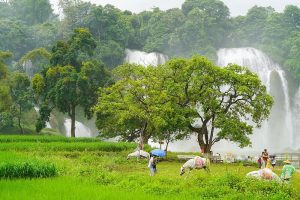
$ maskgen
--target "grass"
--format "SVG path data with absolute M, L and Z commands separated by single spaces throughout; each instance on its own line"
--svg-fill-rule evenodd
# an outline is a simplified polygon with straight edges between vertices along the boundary
M 50 163 L 43 163 L 36 161 L 25 161 L 27 162 L 22 162 L 4 163 L 0 163 L 0 178 L 42 178 L 51 177 L 57 175 L 57 170 L 54 164 Z
M 56 176 L 58 172 L 56 167 L 53 163 L 47 162 L 43 160 L 34 158 L 35 157 L 22 156 L 12 152 L 0 152 L 0 178 L 11 178 L 9 179 L 16 178 L 44 178 L 49 177 Z
M 62 136 L 54 135 L 8 135 L 0 135 L 0 143 L 20 142 L 39 142 L 43 143 L 56 142 L 99 142 L 100 140 L 101 139 L 95 138 L 70 138 Z
M 16 179 L 10 180 L 0 179 L 0 195 L 1 199 L 96 199 L 250 199 L 300 199 L 300 178 L 299 173 L 294 177 L 292 183 L 288 185 L 284 185 L 262 181 L 245 179 L 245 174 L 251 171 L 258 169 L 253 166 L 243 166 L 242 163 L 238 164 L 211 164 L 211 173 L 207 174 L 204 170 L 194 170 L 188 179 L 179 175 L 180 166 L 184 164 L 176 159 L 176 153 L 168 153 L 168 159 L 162 161 L 157 165 L 158 173 L 153 177 L 149 177 L 149 171 L 146 160 L 141 160 L 137 161 L 136 159 L 126 160 L 126 155 L 134 149 L 135 145 L 124 143 L 125 147 L 120 148 L 118 143 L 105 143 L 98 141 L 100 146 L 94 146 L 97 142 L 89 141 L 75 140 L 71 142 L 65 139 L 59 140 L 56 137 L 52 139 L 43 139 L 44 143 L 37 137 L 31 136 L 30 142 L 27 138 L 13 136 L 1 136 L 0 139 L 0 162 L 4 163 L 11 162 L 22 162 L 25 160 L 38 160 L 42 162 L 54 163 L 58 170 L 58 176 L 53 178 L 39 179 Z M 280 174 L 280 168 L 276 168 L 275 173 Z M 106 145 L 111 147 L 100 148 L 101 145 Z
M 146 199 L 153 200 L 158 199 L 167 200 L 167 198 L 165 197 L 154 196 L 140 191 L 127 191 L 117 190 L 113 187 L 99 185 L 89 182 L 83 182 L 77 179 L 72 178 L 68 177 L 57 177 L 59 178 L 45 179 L 19 180 L 14 180 L 8 181 L 6 180 L 0 181 L 0 193 L 1 199 L 14 200 L 42 200 L 80 200 L 84 199 L 103 200 L 121 200 L 129 200 L 138 198 L 141 199 Z

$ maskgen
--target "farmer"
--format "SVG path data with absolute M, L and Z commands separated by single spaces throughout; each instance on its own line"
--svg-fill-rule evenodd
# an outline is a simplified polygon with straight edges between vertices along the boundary
M 273 155 L 271 157 L 270 155 L 272 168 L 274 168 L 276 164 L 276 158 L 275 157 L 277 156 Z
M 272 169 L 271 160 L 272 159 L 268 158 L 266 166 L 266 168 Z
M 257 162 L 258 162 L 259 166 L 259 168 L 262 168 L 262 164 L 263 160 L 262 162 L 262 157 L 263 151 L 262 153 Z
M 269 156 L 268 151 L 267 153 L 267 149 L 264 149 L 263 153 L 262 151 L 262 166 L 261 167 L 262 169 L 266 167 Z
M 287 160 L 283 162 L 285 163 L 285 164 L 282 171 L 281 175 L 281 179 L 286 183 L 288 183 L 292 177 L 292 176 L 295 172 L 296 171 L 295 167 L 291 164 L 291 161 Z
M 150 154 L 150 157 L 148 166 L 150 170 L 150 176 L 153 176 L 156 172 L 156 166 L 157 160 L 153 154 Z

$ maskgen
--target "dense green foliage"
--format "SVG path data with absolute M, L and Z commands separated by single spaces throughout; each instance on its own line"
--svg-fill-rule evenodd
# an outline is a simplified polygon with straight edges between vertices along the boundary
M 174 106 L 175 102 L 171 100 L 169 100 L 167 94 L 162 89 L 163 85 L 162 80 L 164 78 L 159 76 L 161 69 L 150 66 L 146 67 L 127 64 L 119 67 L 114 70 L 117 81 L 114 85 L 100 90 L 98 103 L 95 108 L 97 112 L 97 126 L 101 132 L 101 136 L 106 137 L 113 137 L 120 136 L 127 141 L 132 141 L 138 137 L 140 137 L 140 142 L 146 144 L 151 136 L 154 137 L 160 137 L 159 133 L 168 131 L 175 132 L 180 130 L 181 131 L 188 127 L 188 121 L 183 116 L 188 113 L 186 109 L 179 109 Z
M 170 134 L 176 134 L 175 138 L 194 132 L 198 134 L 197 140 L 200 146 L 205 152 L 209 152 L 213 144 L 223 139 L 239 143 L 241 147 L 249 146 L 251 142 L 249 137 L 253 132 L 253 125 L 259 126 L 269 116 L 273 101 L 272 97 L 267 94 L 266 88 L 257 76 L 246 68 L 231 64 L 223 68 L 216 66 L 204 57 L 195 56 L 191 59 L 171 59 L 166 64 L 155 67 L 150 66 L 146 67 L 126 64 L 115 69 L 115 73 L 117 81 L 114 85 L 100 90 L 98 103 L 95 108 L 97 112 L 97 126 L 103 136 L 114 137 L 122 135 L 130 139 L 140 135 L 140 143 L 146 143 L 151 136 L 166 140 L 171 139 Z M 194 126 L 195 119 L 201 122 Z M 132 135 L 135 131 L 139 134 Z
M 91 59 L 92 56 L 96 47 L 95 41 L 90 33 L 87 29 L 79 28 L 81 29 L 75 29 L 71 39 L 67 41 L 58 41 L 52 48 L 50 60 L 50 67 L 46 68 L 42 72 L 41 74 L 35 74 L 32 81 L 33 83 L 33 88 L 40 106 L 40 116 L 36 124 L 37 133 L 46 126 L 45 122 L 49 120 L 50 114 L 55 107 L 61 112 L 67 114 L 71 119 L 71 136 L 75 138 L 75 127 L 76 107 L 80 106 L 84 109 L 84 114 L 89 120 L 92 116 L 91 107 L 96 104 L 97 98 L 96 92 L 99 87 L 108 83 L 109 75 L 102 63 Z
M 16 118 L 22 135 L 23 134 L 24 134 L 23 128 L 21 124 L 21 121 L 22 117 L 26 111 L 28 111 L 33 108 L 33 94 L 30 81 L 27 75 L 19 73 L 15 73 L 13 78 L 13 82 L 11 88 L 11 95 L 13 102 L 13 104 L 11 108 L 11 112 L 14 118 Z
M 154 177 L 149 177 L 149 171 L 146 160 L 137 161 L 136 159 L 126 160 L 126 155 L 135 148 L 134 147 L 117 152 L 97 150 L 91 151 L 86 151 L 82 149 L 73 152 L 62 150 L 59 151 L 49 148 L 46 152 L 36 148 L 26 152 L 13 150 L 13 145 L 11 149 L 7 148 L 5 151 L 1 151 L 0 158 L 0 163 L 7 163 L 12 162 L 19 163 L 25 160 L 30 160 L 37 159 L 44 163 L 49 162 L 55 164 L 58 174 L 56 177 L 44 179 L 14 179 L 12 180 L 0 179 L 0 196 L 5 199 L 114 199 L 132 199 L 244 199 L 281 199 L 294 200 L 299 199 L 300 179 L 300 175 L 298 172 L 289 186 L 270 182 L 246 179 L 245 174 L 258 168 L 252 167 L 246 167 L 236 164 L 212 164 L 210 174 L 200 170 L 196 170 L 192 171 L 190 177 L 186 179 L 178 174 L 180 167 L 183 163 L 178 161 L 175 153 L 170 153 L 168 159 L 160 161 L 157 166 L 158 172 Z M 7 137 L 6 141 L 9 141 L 17 136 L 1 136 L 2 138 Z M 275 173 L 280 174 L 280 167 L 275 167 Z M 32 140 L 31 145 L 39 142 Z M 65 143 L 63 139 L 58 143 Z M 86 145 L 93 144 L 87 141 Z
M 230 18 L 229 8 L 222 2 L 218 0 L 186 0 L 180 9 L 172 9 L 163 11 L 156 8 L 151 11 L 146 11 L 136 14 L 126 11 L 122 11 L 110 5 L 102 6 L 76 0 L 61 0 L 60 5 L 65 17 L 61 21 L 53 14 L 48 0 L 17 0 L 10 3 L 1 2 L 0 27 L 0 50 L 11 51 L 17 60 L 27 52 L 35 48 L 44 47 L 49 49 L 56 40 L 69 38 L 75 28 L 84 27 L 90 30 L 97 43 L 95 58 L 100 59 L 108 66 L 115 67 L 123 62 L 125 48 L 143 49 L 148 52 L 153 51 L 161 52 L 171 56 L 190 56 L 196 54 L 206 55 L 212 59 L 216 58 L 216 49 L 224 47 L 232 47 L 251 46 L 261 49 L 269 54 L 273 59 L 281 64 L 297 78 L 299 71 L 299 31 L 299 24 L 300 9 L 295 6 L 287 6 L 283 13 L 276 12 L 270 7 L 254 7 L 248 11 L 247 15 Z
M 282 13 L 275 12 L 271 7 L 265 8 L 256 6 L 250 9 L 246 16 L 231 17 L 227 6 L 219 0 L 186 0 L 180 9 L 172 9 L 164 11 L 157 8 L 135 14 L 128 11 L 122 11 L 110 5 L 102 6 L 79 0 L 60 0 L 60 6 L 65 16 L 60 20 L 52 11 L 49 0 L 11 0 L 0 3 L 0 51 L 10 51 L 13 55 L 12 59 L 3 61 L 11 53 L 0 53 L 0 108 L 1 114 L 0 127 L 5 128 L 14 125 L 13 117 L 17 116 L 14 108 L 17 101 L 11 94 L 13 86 L 13 75 L 4 76 L 14 70 L 26 72 L 31 79 L 35 73 L 41 73 L 33 78 L 33 88 L 37 95 L 35 100 L 41 102 L 39 119 L 37 123 L 37 132 L 45 127 L 45 122 L 49 121 L 50 113 L 54 108 L 70 116 L 73 122 L 71 130 L 73 137 L 75 132 L 75 108 L 82 107 L 87 118 L 91 117 L 92 113 L 90 109 L 97 101 L 96 89 L 100 86 L 104 86 L 106 82 L 104 66 L 115 67 L 123 62 L 125 48 L 141 49 L 148 52 L 153 51 L 164 53 L 172 57 L 176 56 L 189 57 L 195 54 L 202 54 L 215 61 L 217 48 L 230 47 L 252 46 L 263 50 L 284 67 L 297 79 L 300 75 L 299 21 L 300 9 L 295 6 L 287 6 Z M 106 122 L 99 117 L 98 125 L 104 134 L 121 135 L 122 139 L 133 141 L 139 135 L 139 131 L 147 126 L 148 132 L 145 136 L 145 142 L 151 135 L 157 140 L 165 139 L 170 140 L 181 139 L 182 135 L 177 133 L 192 119 L 187 120 L 180 117 L 190 114 L 190 110 L 173 109 L 176 105 L 176 99 L 168 99 L 169 105 L 163 105 L 165 98 L 162 93 L 157 94 L 153 91 L 160 91 L 161 85 L 155 83 L 155 78 L 145 83 L 143 78 L 137 78 L 136 91 L 128 91 L 132 93 L 126 97 L 127 104 L 138 105 L 130 108 L 131 115 L 127 115 L 121 112 Z M 257 104 L 251 108 L 245 106 L 238 111 L 231 111 L 216 120 L 215 126 L 224 130 L 218 139 L 227 139 L 235 141 L 242 141 L 241 146 L 250 145 L 249 139 L 242 136 L 252 132 L 251 127 L 241 123 L 237 126 L 227 126 L 240 120 L 238 116 L 250 112 L 254 117 L 258 125 L 267 116 L 268 112 L 254 113 L 254 108 L 261 107 Z M 209 92 L 214 93 L 206 102 L 211 112 L 214 108 L 217 98 L 228 98 L 217 93 L 215 88 Z M 147 92 L 157 103 L 145 102 L 138 102 L 143 93 L 143 84 L 148 84 Z M 231 79 L 227 76 L 222 78 L 231 83 L 240 83 L 238 79 Z M 115 122 L 119 130 L 104 129 Z M 120 81 L 118 87 L 110 89 L 119 91 L 125 87 Z M 226 69 L 240 73 L 238 69 L 233 66 Z M 212 143 L 205 132 L 205 144 Z M 237 89 L 242 92 L 249 91 L 240 85 Z M 133 92 L 142 92 L 133 99 Z M 232 137 L 228 132 L 236 133 L 243 132 Z M 212 87 L 219 87 L 217 80 Z M 125 73 L 118 78 L 129 75 Z M 263 89 L 257 85 L 256 90 Z M 140 73 L 145 73 L 139 67 Z M 107 100 L 116 96 L 111 95 Z M 27 87 L 26 93 L 30 92 Z
M 24 133 L 22 123 L 22 118 L 26 112 L 33 108 L 33 95 L 29 78 L 26 74 L 16 72 L 12 73 L 8 70 L 6 65 L 4 61 L 12 55 L 7 52 L 0 52 L 0 98 L 1 96 L 0 105 L 0 129 L 6 128 L 8 127 L 12 127 L 14 123 L 14 119 L 16 120 L 21 133 Z
M 9 109 L 12 103 L 12 101 L 11 97 L 9 93 L 10 87 L 8 83 L 8 70 L 6 65 L 5 64 L 5 59 L 9 58 L 11 55 L 11 53 L 7 52 L 1 52 L 0 50 L 0 98 L 0 113 L 7 111 L 9 111 Z

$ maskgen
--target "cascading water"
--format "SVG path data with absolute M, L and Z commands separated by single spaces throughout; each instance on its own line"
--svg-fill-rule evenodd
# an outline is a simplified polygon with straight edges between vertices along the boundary
M 34 72 L 33 65 L 31 60 L 27 60 L 29 61 L 25 61 L 23 64 L 23 68 L 25 72 L 28 76 L 30 80 L 31 80 L 34 74 Z
M 52 128 L 50 123 L 48 122 L 46 122 L 46 128 Z M 39 107 L 35 106 L 34 107 L 35 111 L 39 114 Z
M 75 137 L 92 137 L 94 136 L 90 128 L 89 128 L 82 123 L 77 121 L 75 121 Z M 71 136 L 71 119 L 67 118 L 65 118 L 64 125 L 66 132 L 66 136 L 69 137 Z
M 145 66 L 150 65 L 156 66 L 162 64 L 164 64 L 168 59 L 169 58 L 165 55 L 160 53 L 155 52 L 147 53 L 142 51 L 126 49 L 125 52 L 126 56 L 125 58 L 125 62 L 133 63 L 138 64 Z
M 275 102 L 271 112 L 270 119 L 264 122 L 261 128 L 256 128 L 253 135 L 251 136 L 251 140 L 253 143 L 252 148 L 248 148 L 240 149 L 235 143 L 224 141 L 222 141 L 213 146 L 213 152 L 237 152 L 247 154 L 253 152 L 259 152 L 266 148 L 267 148 L 272 152 L 279 152 L 295 147 L 300 142 L 300 138 L 296 141 L 293 142 L 293 138 L 296 139 L 295 133 L 293 133 L 293 130 L 300 130 L 300 123 L 296 124 L 296 120 L 300 121 L 300 89 L 299 87 L 297 106 L 297 118 L 292 119 L 292 115 L 287 81 L 284 72 L 279 65 L 273 62 L 262 52 L 253 48 L 233 48 L 229 49 L 220 49 L 218 52 L 218 66 L 225 66 L 230 63 L 234 63 L 243 66 L 247 67 L 252 71 L 258 74 L 263 83 L 266 85 L 267 90 L 274 98 Z M 125 62 L 141 64 L 145 66 L 150 64 L 155 65 L 162 64 L 169 58 L 163 54 L 153 53 L 148 54 L 144 52 L 126 49 L 126 55 Z M 191 136 L 190 140 L 177 141 L 169 145 L 169 149 L 173 151 L 199 151 L 200 149 L 195 136 Z M 153 145 L 158 146 L 156 143 L 150 143 Z
M 253 143 L 253 149 L 259 150 L 260 149 L 267 148 L 274 152 L 275 151 L 281 151 L 287 149 L 291 149 L 293 146 L 293 128 L 292 117 L 289 94 L 287 81 L 285 75 L 285 73 L 278 64 L 273 63 L 263 52 L 253 48 L 233 48 L 229 49 L 220 49 L 218 52 L 218 66 L 225 66 L 230 63 L 238 64 L 245 67 L 258 74 L 263 83 L 266 85 L 267 90 L 274 98 L 274 105 L 271 111 L 270 119 L 263 124 L 261 128 L 255 129 L 254 134 L 251 138 Z
M 297 92 L 294 98 L 294 106 L 293 113 L 294 125 L 294 129 L 295 131 L 293 136 L 294 140 L 293 146 L 295 147 L 293 148 L 300 150 L 300 136 L 298 132 L 296 132 L 300 130 L 300 98 L 300 87 L 299 87 Z

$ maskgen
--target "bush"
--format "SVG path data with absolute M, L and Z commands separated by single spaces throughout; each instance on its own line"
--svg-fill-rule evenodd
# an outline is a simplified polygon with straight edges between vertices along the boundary
M 8 127 L 12 127 L 13 125 L 13 118 L 11 114 L 6 112 L 1 112 L 0 115 L 0 129 L 2 129 Z
M 5 163 L 0 163 L 0 178 L 43 178 L 55 176 L 57 175 L 57 169 L 54 164 L 50 163 L 40 163 L 36 161 L 34 162 L 25 162 Z

